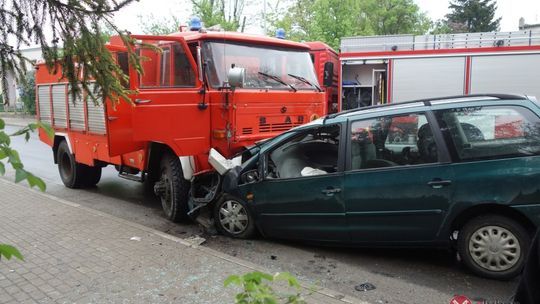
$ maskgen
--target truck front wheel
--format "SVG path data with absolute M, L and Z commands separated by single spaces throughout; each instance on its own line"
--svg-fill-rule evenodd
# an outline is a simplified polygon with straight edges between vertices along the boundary
M 159 179 L 154 186 L 154 191 L 161 201 L 163 210 L 167 218 L 174 222 L 176 222 L 187 219 L 188 205 L 188 197 L 190 186 L 189 182 L 184 179 L 181 164 L 179 158 L 167 152 L 162 158 L 160 162 L 160 175 Z

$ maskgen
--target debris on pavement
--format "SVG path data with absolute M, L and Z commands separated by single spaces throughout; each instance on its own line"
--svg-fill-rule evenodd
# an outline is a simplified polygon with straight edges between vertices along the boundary
M 191 246 L 195 248 L 201 245 L 206 242 L 206 239 L 197 235 L 195 235 L 185 239 L 185 241 L 189 242 L 191 245 Z
M 376 287 L 372 284 L 368 282 L 361 284 L 355 286 L 355 290 L 361 292 L 368 291 L 376 289 Z
M 141 237 L 135 236 L 134 236 L 129 239 L 132 241 L 141 241 Z

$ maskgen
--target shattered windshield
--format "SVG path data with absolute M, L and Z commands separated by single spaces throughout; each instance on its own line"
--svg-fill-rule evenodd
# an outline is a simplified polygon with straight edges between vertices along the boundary
M 205 42 L 203 48 L 203 52 L 207 68 L 208 80 L 213 87 L 221 87 L 227 80 L 227 74 L 229 69 L 233 66 L 246 69 L 246 75 L 244 88 L 259 89 L 300 90 L 317 90 L 318 85 L 311 60 L 308 51 L 291 49 L 246 45 L 235 43 L 211 42 Z

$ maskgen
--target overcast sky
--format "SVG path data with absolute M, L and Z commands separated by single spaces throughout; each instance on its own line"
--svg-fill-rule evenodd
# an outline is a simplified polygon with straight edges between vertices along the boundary
M 158 17 L 166 17 L 172 14 L 182 20 L 188 21 L 192 13 L 190 9 L 191 5 L 189 0 L 140 0 L 125 8 L 115 16 L 115 21 L 120 27 L 125 28 L 134 33 L 141 33 L 139 22 L 137 15 L 145 16 L 151 14 Z M 502 16 L 501 25 L 501 31 L 513 31 L 518 30 L 519 17 L 524 17 L 527 24 L 531 24 L 540 23 L 540 0 L 497 0 L 498 5 L 497 16 Z M 435 20 L 443 18 L 448 12 L 448 0 L 413 0 L 418 4 L 422 11 L 425 11 L 429 17 Z M 263 10 L 263 0 L 253 1 L 247 0 L 246 3 L 251 3 L 243 10 L 248 20 L 256 20 L 261 14 Z M 254 33 L 262 33 L 260 22 L 255 21 L 247 27 L 247 31 Z M 267 0 L 271 3 L 276 0 Z

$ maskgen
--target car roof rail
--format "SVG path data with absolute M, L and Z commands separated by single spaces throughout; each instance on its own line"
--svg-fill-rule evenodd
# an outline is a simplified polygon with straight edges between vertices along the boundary
M 466 98 L 476 98 L 485 97 L 497 99 L 514 100 L 525 100 L 528 98 L 527 97 L 523 95 L 511 94 L 496 94 L 484 93 L 482 94 L 476 94 L 460 95 L 446 96 L 442 97 L 430 98 L 418 100 L 424 102 L 424 103 L 429 102 L 443 100 L 463 99 Z
M 406 105 L 409 104 L 420 103 L 424 101 L 422 100 L 412 100 L 410 101 L 401 102 L 393 103 L 388 103 L 376 105 L 368 106 L 352 109 L 347 110 L 340 112 L 330 114 L 325 117 L 329 119 L 334 118 L 339 116 L 356 112 L 360 112 L 369 110 L 392 106 Z
M 496 99 L 507 100 L 525 100 L 529 99 L 524 95 L 510 94 L 494 94 L 487 93 L 483 94 L 454 95 L 441 97 L 429 98 L 420 99 L 402 102 L 390 103 L 368 106 L 344 111 L 327 115 L 324 120 L 334 118 L 339 116 L 356 112 L 360 112 L 394 105 L 395 106 L 411 104 L 418 103 L 422 103 L 426 106 L 431 106 L 431 102 L 435 101 L 446 101 L 457 100 L 467 98 L 474 98 L 487 97 Z

